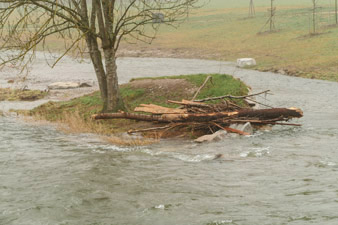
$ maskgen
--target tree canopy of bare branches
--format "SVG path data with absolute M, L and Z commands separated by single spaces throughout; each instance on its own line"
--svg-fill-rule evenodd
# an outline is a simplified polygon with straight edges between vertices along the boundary
M 75 51 L 81 54 L 88 53 L 93 64 L 104 104 L 104 111 L 116 111 L 124 106 L 119 92 L 116 68 L 116 53 L 122 40 L 131 42 L 135 41 L 152 42 L 160 25 L 165 24 L 174 26 L 186 18 L 190 9 L 197 6 L 198 0 L 0 0 L 0 64 L 13 63 L 18 63 L 24 66 L 32 60 L 38 47 L 45 50 L 50 37 L 56 37 L 64 40 L 64 50 L 55 63 L 70 51 Z

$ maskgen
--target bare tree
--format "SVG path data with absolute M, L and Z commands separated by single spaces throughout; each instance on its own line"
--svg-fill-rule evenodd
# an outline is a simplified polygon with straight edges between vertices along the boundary
M 270 8 L 267 9 L 269 18 L 268 19 L 259 32 L 260 34 L 264 28 L 265 30 L 265 28 L 269 23 L 269 32 L 271 32 L 275 30 L 275 23 L 276 7 L 274 5 L 274 1 L 276 0 L 270 0 Z
M 270 9 L 268 10 L 270 15 L 269 16 L 270 32 L 272 32 L 275 28 L 275 21 L 276 7 L 274 7 L 274 0 L 270 0 Z
M 174 25 L 186 18 L 189 10 L 197 4 L 198 0 L 0 0 L 0 64 L 4 65 L 8 63 L 19 63 L 23 66 L 34 59 L 34 54 L 38 48 L 47 49 L 46 43 L 55 36 L 64 40 L 64 50 L 61 55 L 55 62 L 56 63 L 65 55 L 72 51 L 82 54 L 88 53 L 94 67 L 104 105 L 103 111 L 116 111 L 124 107 L 119 91 L 116 61 L 116 53 L 122 40 L 151 42 L 154 38 L 160 24 Z
M 249 17 L 254 17 L 255 15 L 255 11 L 254 4 L 253 0 L 250 0 L 249 9 Z
M 312 10 L 311 8 L 312 16 L 312 33 L 315 34 L 316 32 L 316 18 L 318 6 L 318 0 L 311 0 L 312 2 Z
M 338 23 L 338 3 L 337 2 L 338 0 L 335 0 L 335 21 L 337 25 Z

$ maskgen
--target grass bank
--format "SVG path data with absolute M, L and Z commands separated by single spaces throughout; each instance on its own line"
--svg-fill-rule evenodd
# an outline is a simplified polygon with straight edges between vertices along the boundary
M 124 145 L 133 144 L 141 144 L 142 140 L 136 140 L 137 143 L 126 141 L 124 141 L 111 135 L 118 135 L 132 129 L 140 129 L 152 127 L 155 125 L 148 122 L 135 121 L 122 119 L 114 120 L 94 121 L 90 119 L 92 114 L 99 113 L 102 108 L 102 103 L 99 92 L 94 93 L 67 101 L 61 102 L 48 102 L 24 114 L 40 119 L 65 124 L 66 126 L 65 130 L 71 132 L 90 132 L 105 135 L 110 135 L 107 138 L 111 138 L 111 142 Z M 128 83 L 120 86 L 121 93 L 128 111 L 132 111 L 137 105 L 150 103 L 170 107 L 179 107 L 176 105 L 167 103 L 167 99 L 174 100 L 191 99 L 200 85 L 201 85 L 209 74 L 192 75 L 176 76 L 153 78 L 144 78 L 132 80 Z M 208 82 L 199 94 L 197 99 L 229 94 L 234 95 L 246 95 L 248 92 L 248 88 L 243 82 L 228 75 L 212 74 L 212 82 Z M 241 101 L 236 104 L 243 104 Z

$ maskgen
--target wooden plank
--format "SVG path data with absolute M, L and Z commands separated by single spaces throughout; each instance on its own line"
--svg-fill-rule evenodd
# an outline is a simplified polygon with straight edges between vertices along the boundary
M 187 110 L 185 109 L 181 109 L 169 108 L 156 105 L 150 104 L 141 104 L 140 107 L 137 107 L 133 110 L 136 112 L 145 112 L 155 114 L 182 114 L 187 113 Z

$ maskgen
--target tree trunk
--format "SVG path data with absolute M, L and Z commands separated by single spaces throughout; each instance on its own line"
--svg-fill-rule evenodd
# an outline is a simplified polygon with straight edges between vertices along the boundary
M 87 45 L 90 51 L 90 55 L 95 71 L 98 81 L 101 97 L 103 103 L 103 107 L 102 112 L 116 112 L 124 109 L 124 104 L 119 91 L 117 72 L 116 59 L 114 50 L 111 48 L 107 48 L 103 50 L 105 61 L 105 67 L 104 67 L 100 50 L 98 46 L 98 43 L 96 38 L 90 35 L 86 39 Z
M 123 110 L 124 108 L 124 104 L 120 94 L 118 83 L 117 69 L 115 53 L 113 48 L 105 48 L 104 50 L 105 62 L 106 71 L 107 93 L 107 107 L 106 111 L 111 112 L 116 112 L 119 110 Z
M 335 0 L 334 6 L 334 10 L 336 19 L 336 24 L 338 24 L 338 10 L 337 5 L 338 7 L 337 2 L 337 0 Z
M 104 112 L 107 111 L 108 100 L 107 96 L 108 96 L 107 86 L 106 73 L 103 65 L 101 53 L 99 49 L 97 39 L 94 37 L 90 35 L 89 34 L 86 38 L 87 46 L 88 46 L 91 59 L 96 75 L 98 81 L 100 92 L 101 98 L 103 102 L 103 107 L 102 111 Z
M 313 7 L 312 11 L 313 9 L 312 14 L 313 14 L 312 16 L 313 18 L 312 17 L 313 22 L 312 20 L 313 24 L 313 34 L 317 33 L 316 32 L 316 10 L 317 6 L 316 4 L 316 0 L 313 0 Z

